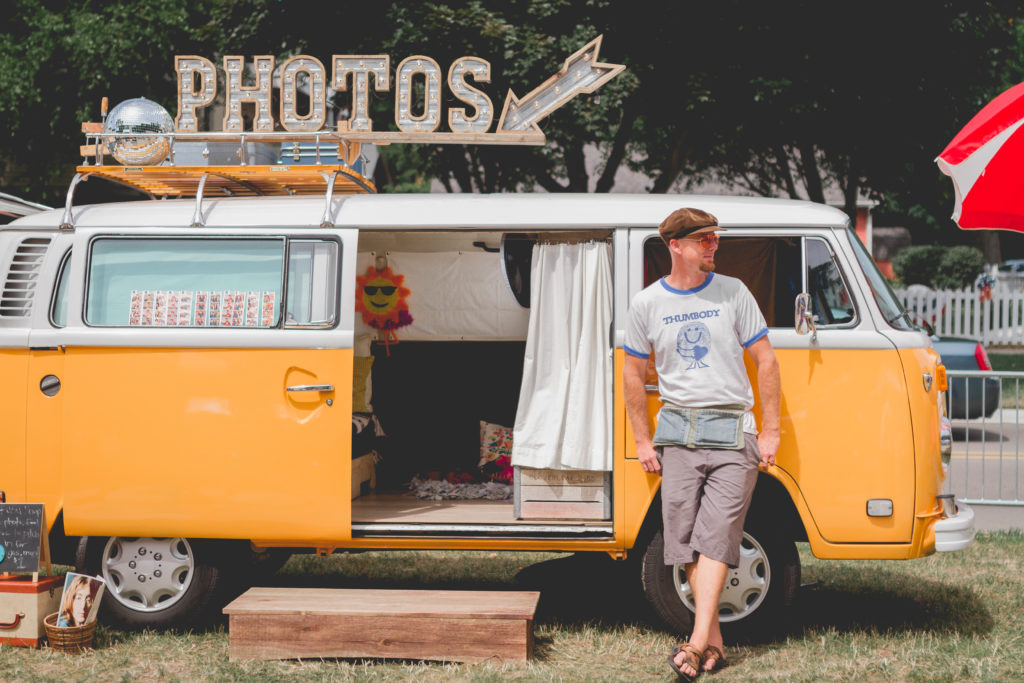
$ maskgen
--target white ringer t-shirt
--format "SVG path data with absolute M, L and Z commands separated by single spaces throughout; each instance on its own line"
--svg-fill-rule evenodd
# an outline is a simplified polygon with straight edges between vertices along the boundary
M 704 283 L 694 289 L 682 290 L 673 288 L 662 278 L 635 296 L 631 304 L 625 339 L 625 351 L 633 356 L 647 359 L 653 351 L 662 401 L 685 407 L 696 408 L 729 405 L 741 405 L 747 411 L 743 431 L 756 434 L 754 418 L 750 411 L 753 406 L 753 394 L 743 360 L 743 350 L 769 333 L 766 322 L 752 294 L 739 279 L 710 272 Z

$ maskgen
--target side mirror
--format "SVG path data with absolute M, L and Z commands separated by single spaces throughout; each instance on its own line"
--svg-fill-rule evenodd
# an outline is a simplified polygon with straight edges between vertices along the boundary
M 816 326 L 817 316 L 812 313 L 812 307 L 810 295 L 807 293 L 799 293 L 795 300 L 795 326 L 797 334 L 807 334 L 809 331 L 812 335 L 811 342 L 816 344 L 817 338 Z

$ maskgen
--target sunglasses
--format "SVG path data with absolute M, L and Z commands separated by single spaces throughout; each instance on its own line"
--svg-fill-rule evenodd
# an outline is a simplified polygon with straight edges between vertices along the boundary
M 367 295 L 372 296 L 376 295 L 379 291 L 387 296 L 393 295 L 397 287 L 393 286 L 373 286 L 369 285 L 363 287 L 363 290 Z
M 696 237 L 687 237 L 682 239 L 690 241 L 694 241 L 699 243 L 701 247 L 708 248 L 718 245 L 720 240 L 719 235 L 715 233 L 706 233 Z

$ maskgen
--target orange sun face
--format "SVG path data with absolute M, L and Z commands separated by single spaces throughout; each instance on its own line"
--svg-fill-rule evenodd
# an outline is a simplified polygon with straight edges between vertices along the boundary
M 389 267 L 380 272 L 373 266 L 369 266 L 364 276 L 357 276 L 357 290 L 356 311 L 361 313 L 365 323 L 377 329 L 392 330 L 412 323 L 412 318 L 409 314 L 406 297 L 410 294 L 410 290 L 402 286 L 405 276 L 393 273 Z

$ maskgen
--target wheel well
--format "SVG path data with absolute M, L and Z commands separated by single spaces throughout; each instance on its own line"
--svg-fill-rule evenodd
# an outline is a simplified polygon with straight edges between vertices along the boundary
M 772 525 L 782 533 L 783 537 L 798 542 L 807 540 L 806 530 L 794 504 L 787 490 L 778 480 L 761 471 L 758 478 L 750 510 L 748 512 L 748 519 L 770 519 Z
M 63 511 L 60 511 L 48 535 L 50 558 L 53 563 L 68 565 L 74 565 L 78 545 L 81 537 L 77 536 L 67 536 L 64 530 Z

